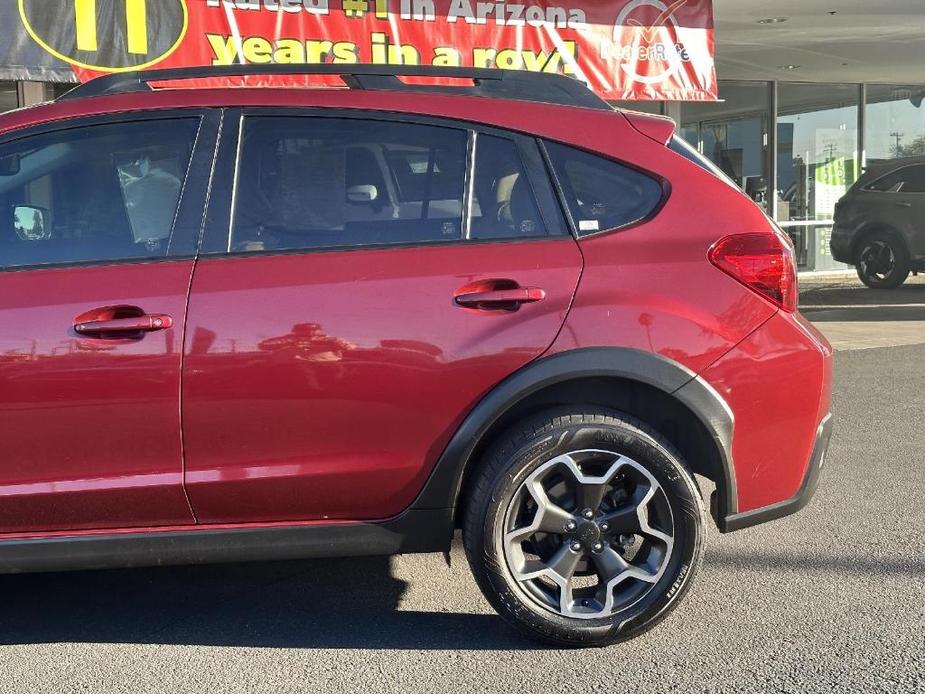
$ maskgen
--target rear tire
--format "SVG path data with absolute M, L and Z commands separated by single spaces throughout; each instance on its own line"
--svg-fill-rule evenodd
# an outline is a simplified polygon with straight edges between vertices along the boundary
M 503 618 L 526 635 L 560 647 L 603 646 L 642 634 L 666 616 L 688 589 L 701 561 L 703 504 L 694 480 L 674 447 L 640 421 L 616 411 L 592 408 L 547 411 L 509 430 L 488 451 L 468 488 L 463 530 L 466 555 L 482 593 Z
M 859 279 L 869 288 L 878 289 L 889 289 L 898 287 L 904 283 L 911 270 L 910 260 L 903 244 L 892 235 L 884 232 L 875 232 L 863 238 L 858 248 L 856 259 L 856 267 Z

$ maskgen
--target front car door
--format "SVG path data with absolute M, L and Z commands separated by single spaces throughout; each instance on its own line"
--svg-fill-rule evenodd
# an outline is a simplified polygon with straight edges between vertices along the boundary
M 238 120 L 229 117 L 222 145 L 231 161 L 238 151 L 237 178 L 215 187 L 233 199 L 231 219 L 210 207 L 206 241 L 193 278 L 184 358 L 183 411 L 187 491 L 200 522 L 387 518 L 408 507 L 461 418 L 498 382 L 541 354 L 552 343 L 562 324 L 579 278 L 582 257 L 563 220 L 535 141 L 501 132 L 473 132 L 457 124 L 404 117 L 400 123 L 373 115 L 327 117 L 257 110 Z M 219 158 L 222 175 L 233 176 L 233 162 Z
M 179 411 L 179 388 L 184 316 L 219 119 L 219 114 L 183 111 L 84 119 L 8 135 L 0 146 L 0 440 L 4 443 L 0 471 L 0 532 L 26 532 L 182 524 L 194 522 L 183 490 Z

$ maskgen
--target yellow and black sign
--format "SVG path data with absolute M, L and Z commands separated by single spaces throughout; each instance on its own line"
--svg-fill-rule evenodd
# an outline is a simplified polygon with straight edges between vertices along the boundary
M 138 69 L 151 66 L 167 57 L 180 45 L 188 26 L 188 9 L 185 0 L 18 0 L 22 22 L 32 38 L 48 52 L 60 59 L 85 69 L 112 72 Z

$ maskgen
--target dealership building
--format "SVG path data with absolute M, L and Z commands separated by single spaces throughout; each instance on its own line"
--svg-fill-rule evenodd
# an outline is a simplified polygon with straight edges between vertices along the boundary
M 827 248 L 835 205 L 864 168 L 925 157 L 925 3 L 921 0 L 714 0 L 715 56 L 719 101 L 619 101 L 620 106 L 672 116 L 678 122 L 680 134 L 720 167 L 794 238 L 801 270 L 830 270 L 845 267 L 833 261 Z M 75 78 L 66 66 L 42 68 L 0 63 L 0 110 L 4 111 L 52 99 L 70 89 Z M 14 2 L 6 0 L 0 14 L 6 28 L 16 24 Z M 0 42 L 30 42 L 29 36 L 4 29 Z M 0 44 L 0 56 L 9 52 Z

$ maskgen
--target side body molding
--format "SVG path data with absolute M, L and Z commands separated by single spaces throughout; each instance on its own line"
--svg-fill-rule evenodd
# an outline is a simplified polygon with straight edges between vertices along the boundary
M 465 419 L 441 455 L 424 487 L 411 508 L 416 510 L 452 508 L 456 505 L 465 471 L 482 438 L 509 409 L 530 396 L 558 383 L 585 378 L 619 378 L 646 384 L 676 398 L 700 420 L 714 441 L 724 472 L 724 480 L 718 481 L 715 516 L 718 520 L 737 511 L 735 478 L 732 455 L 732 443 L 734 424 L 733 413 L 723 399 L 710 385 L 684 366 L 657 354 L 628 348 L 601 348 L 578 349 L 543 358 L 529 364 L 500 383 L 480 401 Z

